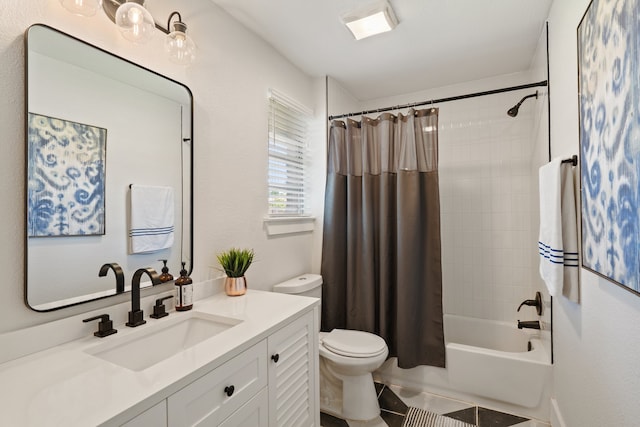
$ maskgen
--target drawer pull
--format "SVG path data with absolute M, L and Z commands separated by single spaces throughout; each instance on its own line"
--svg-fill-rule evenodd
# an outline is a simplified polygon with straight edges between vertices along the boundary
M 273 363 L 278 363 L 279 359 L 279 354 L 275 354 L 271 356 L 271 359 L 275 362 Z
M 235 387 L 233 385 L 225 387 L 224 391 L 228 397 L 231 397 L 233 394 L 235 390 Z

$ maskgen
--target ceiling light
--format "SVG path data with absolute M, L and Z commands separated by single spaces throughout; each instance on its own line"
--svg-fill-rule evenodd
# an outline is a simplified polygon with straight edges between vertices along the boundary
M 343 16 L 342 19 L 344 23 L 354 36 L 356 40 L 358 40 L 378 34 L 390 31 L 396 27 L 398 21 L 390 5 L 386 2 L 382 2 L 372 7 L 353 12 Z

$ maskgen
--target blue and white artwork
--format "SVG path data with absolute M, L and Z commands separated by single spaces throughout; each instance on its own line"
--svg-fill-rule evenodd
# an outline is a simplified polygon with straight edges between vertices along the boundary
M 105 234 L 105 189 L 106 129 L 65 120 L 29 113 L 28 122 L 27 179 L 27 225 L 29 237 L 99 235 Z
M 582 230 L 582 266 L 640 294 L 639 224 L 640 146 L 640 11 L 639 0 L 593 0 L 578 27 L 579 92 L 580 124 Z

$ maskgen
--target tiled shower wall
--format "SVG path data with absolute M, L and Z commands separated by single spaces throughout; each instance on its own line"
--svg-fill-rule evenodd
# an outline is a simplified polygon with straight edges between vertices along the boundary
M 524 102 L 517 117 L 511 118 L 505 113 L 524 96 L 535 92 L 535 88 L 448 103 L 440 106 L 439 125 L 439 164 L 442 240 L 443 294 L 445 313 L 502 321 L 528 320 L 534 313 L 516 311 L 519 304 L 526 299 L 533 298 L 532 280 L 538 269 L 533 263 L 537 249 L 537 232 L 531 225 L 532 212 L 539 207 L 531 205 L 535 199 L 531 192 L 534 188 L 530 164 L 533 147 L 532 136 L 536 98 L 531 98 Z

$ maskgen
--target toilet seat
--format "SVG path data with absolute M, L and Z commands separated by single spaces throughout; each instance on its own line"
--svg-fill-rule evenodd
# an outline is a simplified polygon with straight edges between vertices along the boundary
M 325 348 L 333 353 L 343 356 L 349 357 L 360 358 L 375 357 L 387 351 L 386 342 L 379 336 L 367 332 L 361 331 L 339 329 L 335 329 L 327 334 L 322 334 L 321 342 Z

